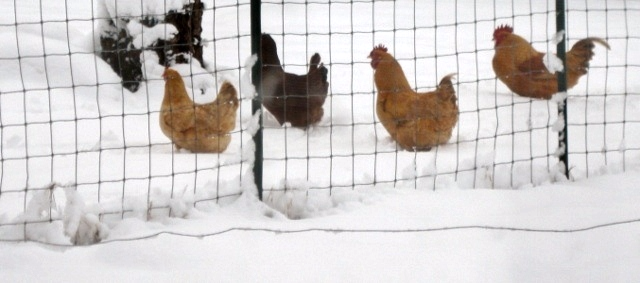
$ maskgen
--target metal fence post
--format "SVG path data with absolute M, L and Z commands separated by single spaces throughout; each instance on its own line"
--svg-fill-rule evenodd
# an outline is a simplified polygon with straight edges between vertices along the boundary
M 565 0 L 556 0 L 556 31 L 564 33 L 560 41 L 557 45 L 557 56 L 563 63 L 564 69 L 560 72 L 558 72 L 558 92 L 567 92 L 566 69 L 566 33 Z M 558 101 L 558 119 L 563 118 L 564 127 L 559 133 L 559 148 L 561 149 L 559 159 L 564 165 L 565 176 L 569 179 L 568 140 L 568 131 L 567 108 L 567 95 L 560 101 Z
M 252 112 L 254 115 L 260 111 L 262 99 L 261 94 L 261 86 L 260 82 L 262 62 L 260 51 L 261 25 L 261 0 L 251 0 L 251 42 L 252 54 L 257 54 L 258 58 L 252 69 L 252 81 L 256 89 L 257 94 L 252 101 Z M 263 126 L 262 115 L 260 115 L 258 119 L 258 128 L 253 138 L 255 145 L 255 157 L 253 171 L 259 199 L 262 200 L 263 186 L 262 188 L 263 166 L 263 134 L 262 130 Z

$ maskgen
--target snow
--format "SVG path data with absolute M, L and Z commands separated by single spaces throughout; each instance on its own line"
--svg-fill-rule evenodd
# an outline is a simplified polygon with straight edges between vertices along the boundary
M 133 38 L 133 44 L 136 48 L 140 48 L 150 46 L 155 42 L 160 39 L 164 40 L 168 40 L 174 37 L 178 32 L 177 28 L 170 24 L 158 24 L 153 27 L 148 28 L 141 24 L 137 21 L 130 21 L 127 25 L 127 29 L 130 33 Z
M 566 34 L 555 34 L 553 2 L 485 1 L 477 4 L 387 1 L 364 2 L 288 1 L 286 5 L 272 1 L 263 2 L 263 31 L 272 33 L 287 72 L 304 73 L 310 56 L 318 51 L 329 70 L 330 92 L 323 121 L 313 129 L 281 128 L 269 113 L 264 113 L 264 203 L 257 200 L 252 169 L 254 146 L 251 138 L 258 128 L 258 116 L 251 113 L 251 99 L 256 94 L 248 75 L 257 57 L 250 55 L 249 1 L 205 1 L 203 32 L 205 68 L 196 63 L 177 66 L 196 102 L 213 101 L 221 81 L 228 80 L 238 87 L 243 101 L 229 151 L 219 155 L 177 152 L 159 130 L 157 119 L 163 91 L 162 71 L 153 52 L 142 53 L 146 81 L 135 94 L 127 91 L 109 66 L 93 54 L 101 22 L 91 18 L 140 17 L 180 8 L 188 1 L 98 1 L 94 8 L 89 1 L 20 1 L 6 7 L 8 16 L 0 20 L 0 31 L 12 40 L 0 47 L 0 159 L 0 277 L 7 281 L 148 281 L 254 281 L 307 282 L 345 281 L 444 282 L 640 282 L 640 197 L 638 193 L 640 138 L 638 50 L 640 31 L 630 28 L 626 19 L 638 17 L 639 4 L 632 1 L 570 1 Z M 433 89 L 444 75 L 455 72 L 461 115 L 452 142 L 425 153 L 400 152 L 375 117 L 375 91 L 366 54 L 378 43 L 384 43 L 401 63 L 411 85 L 420 91 Z M 491 67 L 493 27 L 509 23 L 539 50 L 554 51 L 558 36 L 566 36 L 568 45 L 585 36 L 605 36 L 613 49 L 596 48 L 589 74 L 574 88 L 546 102 L 517 97 L 496 80 Z M 570 180 L 563 177 L 564 167 L 558 160 L 558 131 L 564 127 L 556 105 L 568 98 Z M 142 45 L 172 35 L 170 25 L 148 30 L 132 21 L 128 24 Z
M 64 190 L 66 198 L 66 202 L 63 219 L 64 234 L 70 238 L 71 242 L 75 245 L 85 245 L 94 244 L 108 237 L 109 229 L 105 224 L 101 223 L 98 216 L 96 215 L 99 211 L 94 212 L 94 213 L 87 211 L 84 201 L 75 189 L 71 187 L 66 187 Z
M 543 62 L 546 68 L 551 72 L 559 72 L 563 71 L 564 67 L 561 60 L 554 54 L 550 52 L 548 52 L 543 58 Z
M 410 189 L 381 189 L 365 194 L 355 192 L 337 197 L 340 201 L 325 214 L 302 220 L 290 220 L 248 195 L 225 207 L 213 207 L 211 211 L 193 213 L 185 219 L 169 218 L 147 222 L 131 219 L 123 222 L 112 229 L 109 242 L 87 247 L 57 247 L 32 243 L 0 243 L 4 256 L 0 256 L 1 274 L 6 281 L 37 281 L 46 278 L 69 282 L 79 282 L 87 279 L 131 282 L 138 281 L 263 281 L 276 282 L 377 281 L 412 282 L 419 281 L 548 282 L 560 280 L 564 282 L 636 282 L 640 277 L 637 267 L 640 262 L 640 212 L 637 205 L 640 198 L 636 187 L 640 174 L 635 172 L 597 177 L 587 180 L 549 185 L 523 190 L 459 190 L 417 191 Z M 634 222 L 596 228 L 600 224 L 635 220 Z M 145 239 L 127 241 L 133 236 Z M 524 229 L 540 230 L 530 233 Z
M 99 3 L 99 7 L 103 7 L 106 11 L 100 11 L 100 13 L 106 12 L 110 18 L 125 17 L 141 17 L 144 15 L 150 15 L 162 19 L 165 14 L 165 11 L 180 11 L 183 9 L 184 5 L 189 3 L 189 0 L 141 0 L 137 1 L 117 0 L 101 0 L 96 3 Z
M 559 59 L 555 53 L 555 50 L 548 50 L 543 58 L 543 62 L 548 71 L 553 73 L 558 72 L 562 72 L 564 69 L 563 61 Z M 555 47 L 557 45 L 563 40 L 565 35 L 565 31 L 558 31 L 550 40 L 551 44 L 552 43 L 551 47 Z

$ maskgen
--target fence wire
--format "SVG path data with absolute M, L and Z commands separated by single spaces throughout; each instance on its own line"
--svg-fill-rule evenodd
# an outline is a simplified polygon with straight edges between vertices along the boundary
M 264 202 L 294 218 L 306 216 L 290 206 L 293 200 L 334 194 L 339 191 L 370 190 L 389 187 L 434 190 L 445 188 L 517 188 L 550 183 L 562 177 L 558 165 L 558 114 L 556 102 L 518 97 L 497 80 L 490 63 L 494 54 L 493 29 L 507 23 L 541 52 L 555 52 L 555 1 L 522 1 L 500 0 L 468 2 L 464 1 L 337 1 L 261 1 L 261 30 L 274 38 L 282 66 L 289 73 L 306 74 L 312 54 L 319 53 L 328 70 L 329 92 L 321 122 L 307 130 L 279 124 L 270 112 L 263 112 L 263 178 Z M 256 193 L 252 171 L 255 145 L 252 139 L 257 123 L 250 106 L 255 93 L 251 82 L 251 22 L 249 1 L 205 1 L 202 23 L 203 66 L 192 63 L 179 68 L 195 102 L 213 101 L 223 80 L 229 80 L 239 89 L 241 104 L 230 147 L 222 154 L 195 154 L 177 150 L 161 132 L 158 123 L 164 84 L 160 60 L 150 47 L 140 51 L 143 79 L 135 92 L 130 91 L 99 54 L 104 22 L 123 20 L 133 30 L 135 22 L 161 21 L 175 1 L 12 1 L 0 23 L 0 32 L 11 38 L 0 51 L 0 125 L 0 241 L 41 240 L 36 227 L 65 221 L 64 208 L 73 204 L 69 199 L 80 200 L 85 211 L 95 214 L 105 224 L 129 217 L 150 218 L 182 215 L 188 207 L 206 208 L 231 202 L 244 192 Z M 634 1 L 603 1 L 575 0 L 567 1 L 567 48 L 583 37 L 601 37 L 611 44 L 611 52 L 597 46 L 589 71 L 568 93 L 569 173 L 576 180 L 608 172 L 620 172 L 637 165 L 640 140 L 640 103 L 640 57 L 633 55 L 640 43 L 640 34 L 631 22 L 640 15 L 640 7 Z M 459 121 L 449 142 L 428 152 L 408 152 L 397 147 L 375 114 L 377 92 L 368 54 L 377 44 L 385 44 L 401 66 L 415 91 L 432 91 L 446 74 L 457 73 L 454 85 L 460 110 Z M 141 42 L 155 39 L 155 33 L 140 27 L 140 33 L 130 32 Z M 171 29 L 154 30 L 166 36 Z

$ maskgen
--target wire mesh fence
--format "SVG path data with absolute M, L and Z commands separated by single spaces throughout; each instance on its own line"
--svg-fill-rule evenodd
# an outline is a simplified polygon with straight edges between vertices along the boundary
M 265 180 L 265 192 L 301 188 L 305 195 L 309 189 L 323 189 L 327 194 L 336 189 L 384 185 L 431 189 L 455 185 L 462 187 L 517 187 L 528 184 L 539 184 L 554 179 L 549 169 L 556 165 L 557 133 L 549 126 L 558 119 L 556 106 L 552 103 L 516 98 L 497 81 L 490 64 L 494 51 L 491 39 L 493 30 L 500 22 L 530 29 L 539 22 L 543 23 L 543 30 L 535 30 L 540 42 L 546 42 L 553 34 L 555 15 L 552 2 L 538 4 L 516 11 L 513 4 L 506 1 L 471 5 L 454 3 L 375 1 L 346 1 L 327 3 L 263 2 L 262 7 L 269 19 L 263 22 L 263 31 L 274 35 L 285 68 L 299 74 L 305 72 L 307 59 L 316 51 L 330 62 L 330 96 L 325 104 L 325 119 L 316 127 L 306 132 L 289 128 L 282 129 L 267 116 L 265 120 L 265 174 L 285 177 Z M 423 92 L 433 90 L 442 77 L 450 73 L 457 73 L 456 93 L 460 110 L 458 126 L 449 144 L 421 153 L 400 150 L 376 117 L 376 92 L 368 55 L 379 42 L 387 45 L 404 70 L 413 89 Z
M 623 1 L 603 3 L 591 1 L 568 2 L 567 9 L 568 28 L 567 33 L 569 37 L 580 38 L 583 34 L 576 34 L 570 27 L 579 26 L 587 33 L 605 37 L 611 46 L 611 51 L 602 54 L 600 64 L 592 64 L 589 71 L 589 76 L 584 77 L 580 84 L 573 89 L 568 111 L 575 114 L 569 116 L 568 123 L 570 142 L 569 152 L 571 159 L 570 167 L 573 177 L 582 178 L 607 172 L 618 172 L 633 164 L 638 155 L 638 140 L 637 129 L 638 117 L 633 109 L 638 101 L 638 76 L 639 60 L 631 50 L 639 41 L 637 32 L 633 30 L 631 21 L 638 12 L 638 6 L 634 3 Z
M 0 199 L 2 239 L 35 239 L 41 228 L 26 223 L 39 222 L 56 228 L 61 219 L 65 224 L 70 216 L 62 208 L 76 206 L 106 223 L 128 217 L 152 218 L 161 215 L 181 216 L 188 207 L 205 207 L 210 203 L 232 202 L 242 191 L 246 181 L 244 172 L 252 168 L 253 152 L 245 145 L 252 137 L 246 131 L 251 116 L 250 105 L 242 95 L 247 92 L 241 82 L 244 62 L 251 54 L 249 46 L 249 23 L 238 19 L 248 18 L 249 4 L 231 3 L 205 6 L 202 39 L 204 64 L 199 64 L 186 53 L 186 64 L 167 63 L 182 72 L 190 95 L 199 103 L 209 102 L 215 98 L 222 81 L 227 80 L 233 83 L 241 94 L 238 124 L 231 133 L 231 144 L 223 154 L 192 154 L 176 149 L 160 130 L 159 117 L 164 92 L 163 67 L 153 45 L 160 38 L 168 38 L 176 30 L 163 23 L 169 10 L 186 13 L 182 2 L 142 1 L 135 3 L 128 1 L 33 1 L 25 2 L 13 1 L 9 8 L 14 8 L 2 22 L 2 32 L 14 38 L 14 44 L 3 45 L 2 68 L 7 72 L 1 87 L 2 162 Z M 127 51 L 137 48 L 143 81 L 121 78 L 114 72 L 126 68 L 123 64 L 114 68 L 107 63 L 109 57 L 128 63 Z M 114 35 L 111 31 L 116 28 L 132 38 L 130 45 L 107 51 L 100 44 L 103 38 Z M 143 21 L 155 22 L 155 26 L 142 26 Z M 140 83 L 135 87 L 127 87 L 126 83 Z
M 284 71 L 300 75 L 308 73 L 310 58 L 317 52 L 327 70 L 328 92 L 321 121 L 310 127 L 282 126 L 272 113 L 263 110 L 261 124 L 250 108 L 257 97 L 251 81 L 252 62 L 250 1 L 203 1 L 200 40 L 186 45 L 202 47 L 201 61 L 192 54 L 168 52 L 177 29 L 166 20 L 169 13 L 196 13 L 184 7 L 195 1 L 11 1 L 0 24 L 0 31 L 12 39 L 0 49 L 0 67 L 5 75 L 0 80 L 0 162 L 0 240 L 37 240 L 56 242 L 68 228 L 78 214 L 69 212 L 72 207 L 90 216 L 84 222 L 109 224 L 124 218 L 182 217 L 190 208 L 206 209 L 235 200 L 242 193 L 257 194 L 253 171 L 256 146 L 262 148 L 263 201 L 293 218 L 304 217 L 310 200 L 345 190 L 371 190 L 388 187 L 432 190 L 447 188 L 523 188 L 563 179 L 563 170 L 558 164 L 558 132 L 565 124 L 558 116 L 558 99 L 542 100 L 517 96 L 497 79 L 492 66 L 495 42 L 491 40 L 495 27 L 508 23 L 538 51 L 555 53 L 555 1 L 477 1 L 473 3 L 421 1 L 261 1 L 261 31 L 272 36 Z M 566 2 L 567 50 L 580 38 L 601 37 L 609 43 L 611 50 L 596 46 L 588 73 L 567 93 L 569 174 L 574 178 L 624 170 L 637 164 L 640 119 L 635 110 L 639 97 L 640 57 L 633 54 L 640 40 L 630 21 L 640 14 L 640 6 L 632 1 L 598 1 L 578 0 Z M 377 44 L 384 44 L 400 64 L 413 91 L 433 91 L 444 76 L 455 72 L 454 88 L 460 113 L 450 141 L 425 152 L 404 150 L 392 139 L 376 114 L 378 92 L 368 55 Z M 160 109 L 166 86 L 162 76 L 165 64 L 181 72 L 189 94 L 196 103 L 212 102 L 225 79 L 237 87 L 241 102 L 229 147 L 221 154 L 197 154 L 175 148 L 159 127 Z M 125 78 L 120 71 L 127 62 L 121 52 L 137 48 L 141 77 Z M 131 41 L 110 51 L 99 44 L 106 34 L 118 36 L 120 27 Z M 116 69 L 105 60 L 104 52 L 114 55 L 121 65 Z M 262 131 L 263 144 L 254 144 L 252 138 L 257 129 Z

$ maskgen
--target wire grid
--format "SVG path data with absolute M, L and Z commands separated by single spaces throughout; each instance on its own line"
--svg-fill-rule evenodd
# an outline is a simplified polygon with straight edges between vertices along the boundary
M 569 140 L 570 171 L 575 178 L 584 178 L 605 173 L 617 173 L 637 166 L 638 153 L 640 142 L 640 117 L 637 110 L 640 97 L 640 59 L 633 54 L 640 44 L 640 32 L 632 22 L 640 16 L 640 5 L 634 1 L 569 1 L 567 6 L 568 32 L 569 44 L 587 36 L 596 36 L 604 38 L 611 46 L 611 50 L 607 52 L 603 47 L 596 47 L 597 64 L 592 62 L 588 75 L 582 78 L 579 84 L 570 91 L 568 128 L 570 141 Z M 575 33 L 571 30 L 571 26 L 583 26 L 584 32 Z
M 557 119 L 556 102 L 538 101 L 516 97 L 497 81 L 491 67 L 493 53 L 492 32 L 497 24 L 508 23 L 523 28 L 525 37 L 533 33 L 533 26 L 544 23 L 543 35 L 533 40 L 545 44 L 555 31 L 553 3 L 529 2 L 530 9 L 517 9 L 508 1 L 488 1 L 484 3 L 446 3 L 431 1 L 311 1 L 263 1 L 262 31 L 274 37 L 283 66 L 288 73 L 304 74 L 312 53 L 319 52 L 329 70 L 330 95 L 325 104 L 325 117 L 319 125 L 306 131 L 293 128 L 281 128 L 267 113 L 265 120 L 265 176 L 277 176 L 264 182 L 266 201 L 276 203 L 281 202 L 284 194 L 332 193 L 337 190 L 386 186 L 431 190 L 453 186 L 464 187 L 512 188 L 547 182 L 555 177 L 549 172 L 558 161 L 555 155 L 558 145 L 557 133 L 550 127 Z M 460 108 L 459 122 L 449 143 L 425 153 L 408 152 L 398 149 L 378 120 L 375 112 L 376 94 L 370 62 L 367 57 L 372 48 L 379 43 L 385 44 L 402 66 L 409 82 L 419 91 L 432 91 L 441 78 L 450 73 L 457 73 L 456 89 Z M 543 117 L 532 121 L 531 116 Z
M 282 129 L 275 123 L 266 123 L 265 164 L 266 176 L 279 176 L 264 184 L 268 201 L 279 202 L 283 192 L 308 194 L 317 190 L 331 193 L 337 189 L 370 188 L 374 186 L 408 187 L 428 190 L 453 186 L 465 188 L 516 188 L 547 183 L 563 178 L 557 156 L 561 151 L 558 145 L 558 131 L 562 124 L 555 101 L 532 100 L 514 95 L 496 78 L 490 66 L 494 51 L 491 39 L 494 27 L 508 23 L 540 52 L 555 52 L 555 1 L 496 1 L 471 3 L 423 1 L 310 1 L 263 1 L 263 31 L 274 35 L 284 67 L 291 72 L 303 74 L 309 57 L 316 51 L 322 55 L 330 73 L 330 97 L 325 104 L 325 119 L 315 128 L 305 133 L 295 129 Z M 567 51 L 577 40 L 587 37 L 602 37 L 612 45 L 612 52 L 597 45 L 589 74 L 583 77 L 578 86 L 568 91 L 569 139 L 569 168 L 572 179 L 586 178 L 589 174 L 624 170 L 634 164 L 637 148 L 635 105 L 637 90 L 637 64 L 629 53 L 637 43 L 637 37 L 627 24 L 637 13 L 637 4 L 631 1 L 604 2 L 577 0 L 568 2 Z M 458 73 L 457 88 L 461 118 L 450 142 L 427 153 L 415 153 L 398 150 L 376 118 L 375 109 L 376 90 L 371 79 L 373 72 L 366 57 L 373 46 L 384 42 L 402 66 L 409 81 L 419 91 L 433 90 L 441 77 L 450 72 Z M 592 116 L 594 106 L 601 117 Z
M 37 228 L 27 223 L 56 223 L 65 217 L 61 208 L 70 205 L 64 188 L 71 188 L 79 193 L 87 211 L 99 215 L 101 221 L 108 223 L 132 216 L 147 219 L 159 216 L 180 216 L 191 207 L 206 208 L 212 204 L 232 202 L 248 186 L 243 173 L 251 168 L 252 152 L 246 150 L 252 135 L 246 131 L 251 119 L 250 98 L 253 91 L 242 83 L 245 60 L 250 57 L 250 34 L 248 21 L 249 3 L 205 4 L 202 35 L 206 68 L 182 67 L 185 83 L 193 88 L 193 97 L 196 102 L 207 102 L 213 100 L 223 80 L 230 80 L 238 90 L 241 100 L 236 127 L 232 134 L 232 141 L 224 154 L 194 154 L 177 151 L 160 130 L 158 118 L 164 91 L 164 82 L 160 76 L 164 68 L 158 64 L 157 57 L 152 51 L 144 51 L 141 56 L 146 79 L 134 94 L 122 87 L 121 80 L 92 49 L 95 43 L 98 47 L 102 23 L 113 19 L 134 22 L 150 18 L 162 18 L 164 14 L 149 13 L 148 1 L 140 3 L 142 12 L 132 14 L 126 2 L 114 1 L 116 15 L 100 15 L 102 1 L 50 3 L 46 1 L 14 2 L 12 14 L 0 23 L 3 34 L 15 36 L 12 47 L 5 46 L 0 61 L 7 76 L 0 85 L 0 133 L 2 141 L 0 152 L 0 240 L 31 239 L 30 231 Z
M 306 196 L 363 188 L 390 187 L 432 190 L 454 186 L 465 188 L 514 188 L 552 182 L 558 141 L 552 126 L 557 120 L 556 103 L 517 97 L 496 79 L 490 66 L 494 51 L 491 35 L 497 24 L 511 24 L 540 51 L 556 49 L 549 40 L 555 32 L 553 1 L 479 1 L 475 3 L 422 1 L 262 1 L 262 30 L 274 36 L 285 71 L 305 74 L 310 56 L 318 51 L 329 71 L 330 89 L 322 122 L 308 131 L 279 126 L 268 113 L 264 113 L 264 185 L 267 201 L 273 204 L 281 193 L 299 192 Z M 14 0 L 13 19 L 3 19 L 0 29 L 16 36 L 15 52 L 0 56 L 2 64 L 19 70 L 8 75 L 16 84 L 2 84 L 0 99 L 0 132 L 2 136 L 0 191 L 0 231 L 22 225 L 25 239 L 27 223 L 54 222 L 61 217 L 54 212 L 65 195 L 58 189 L 48 196 L 49 210 L 30 218 L 13 215 L 30 213 L 30 202 L 55 187 L 73 187 L 81 193 L 88 204 L 96 205 L 104 220 L 142 214 L 178 215 L 173 200 L 192 202 L 232 200 L 246 184 L 245 172 L 251 167 L 247 131 L 252 120 L 247 88 L 236 82 L 243 97 L 239 120 L 228 154 L 210 156 L 179 153 L 158 133 L 157 118 L 163 83 L 150 81 L 135 95 L 122 89 L 118 78 L 107 72 L 93 52 L 76 46 L 71 37 L 75 30 L 85 30 L 89 22 L 95 31 L 99 17 L 75 17 L 66 13 L 51 13 L 66 17 L 52 19 L 40 9 L 38 19 L 21 19 L 20 5 Z M 577 0 L 568 2 L 568 45 L 585 36 L 602 36 L 613 45 L 609 53 L 598 47 L 590 71 L 569 94 L 569 146 L 571 175 L 580 178 L 613 166 L 629 167 L 637 155 L 636 138 L 638 119 L 633 115 L 638 93 L 637 78 L 638 61 L 629 54 L 639 44 L 637 32 L 628 26 L 638 13 L 638 6 L 631 1 L 599 4 L 594 1 Z M 385 43 L 402 66 L 410 83 L 419 91 L 433 90 L 444 74 L 457 73 L 455 86 L 461 112 L 459 122 L 449 143 L 422 154 L 398 150 L 376 118 L 375 109 L 376 90 L 372 78 L 373 72 L 366 57 L 374 44 Z M 248 1 L 205 6 L 205 60 L 214 60 L 215 76 L 241 78 L 245 71 L 243 67 L 250 50 Z M 48 35 L 52 29 L 62 33 L 63 51 L 51 50 Z M 61 62 L 68 68 L 67 80 L 60 80 L 50 71 Z M 588 115 L 592 107 L 607 109 L 599 120 Z M 68 100 L 72 111 L 54 111 L 59 102 Z M 23 50 L 24 42 L 36 42 L 36 48 Z M 39 8 L 49 4 L 40 0 Z M 142 131 L 132 125 L 144 125 Z

